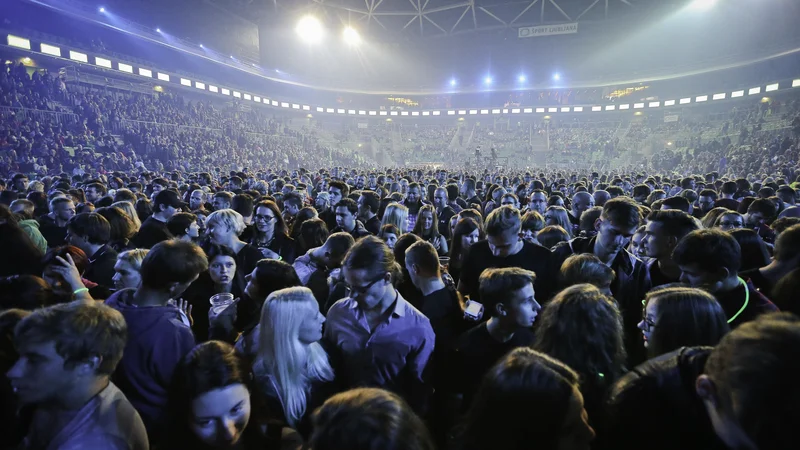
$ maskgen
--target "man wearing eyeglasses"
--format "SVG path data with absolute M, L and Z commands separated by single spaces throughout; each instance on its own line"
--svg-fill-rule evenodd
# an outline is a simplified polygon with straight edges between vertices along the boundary
M 435 346 L 435 336 L 429 319 L 402 297 L 393 285 L 401 270 L 391 251 L 383 241 L 372 235 L 356 242 L 347 254 L 343 266 L 344 279 L 348 287 L 349 295 L 334 304 L 328 312 L 324 338 L 330 343 L 332 360 L 337 379 L 341 378 L 346 388 L 365 387 L 380 387 L 402 395 L 419 415 L 425 412 L 432 391 L 431 378 L 432 364 L 428 364 Z

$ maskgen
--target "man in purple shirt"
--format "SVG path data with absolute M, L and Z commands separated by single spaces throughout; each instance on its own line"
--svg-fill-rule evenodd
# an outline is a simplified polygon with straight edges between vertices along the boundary
M 381 387 L 395 392 L 404 397 L 419 414 L 424 413 L 432 390 L 430 382 L 432 365 L 428 365 L 434 348 L 435 338 L 429 319 L 399 295 L 392 283 L 401 271 L 388 247 L 378 238 L 370 236 L 357 242 L 347 254 L 343 266 L 345 280 L 349 288 L 349 296 L 335 303 L 328 312 L 325 338 L 332 346 L 332 357 L 337 375 L 343 379 L 347 388 L 364 387 Z

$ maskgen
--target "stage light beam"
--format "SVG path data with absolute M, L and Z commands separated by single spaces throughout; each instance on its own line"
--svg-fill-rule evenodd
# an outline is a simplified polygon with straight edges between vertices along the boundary
M 493 80 L 491 76 L 487 76 L 486 78 L 485 76 L 484 82 L 485 84 L 490 85 L 492 84 Z
M 553 80 L 556 81 L 560 81 L 561 77 L 562 76 L 558 73 L 555 73 L 553 76 Z
M 104 13 L 106 12 L 105 8 L 101 6 L 101 8 L 100 6 L 98 10 L 100 13 Z
M 450 85 L 451 87 L 455 87 L 457 85 L 457 81 L 455 79 L 451 79 L 450 81 Z
M 295 30 L 302 40 L 308 43 L 313 44 L 320 43 L 324 35 L 324 30 L 320 21 L 316 18 L 312 16 L 303 16 L 298 23 Z
M 344 29 L 343 33 L 343 37 L 346 44 L 352 46 L 358 46 L 361 42 L 361 38 L 358 32 L 353 28 L 348 26 Z
M 524 75 L 519 75 L 518 77 L 518 81 L 521 83 L 525 83 L 527 80 L 526 76 Z

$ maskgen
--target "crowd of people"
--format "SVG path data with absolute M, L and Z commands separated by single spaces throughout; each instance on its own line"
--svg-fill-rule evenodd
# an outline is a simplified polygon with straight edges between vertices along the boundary
M 313 132 L 251 110 L 231 111 L 170 96 L 148 97 L 65 86 L 58 78 L 14 66 L 0 72 L 0 106 L 4 106 L 0 142 L 0 449 L 296 448 L 366 450 L 618 449 L 645 446 L 668 449 L 794 449 L 800 351 L 800 230 L 798 133 L 758 132 L 694 149 L 694 158 L 643 168 L 588 170 L 377 167 L 356 154 L 323 147 Z M 560 129 L 560 141 L 598 150 L 611 136 Z M 79 120 L 68 124 L 25 113 L 21 108 L 55 112 L 65 107 Z M 415 132 L 418 139 L 456 136 L 443 128 Z M 524 136 L 507 131 L 507 143 Z

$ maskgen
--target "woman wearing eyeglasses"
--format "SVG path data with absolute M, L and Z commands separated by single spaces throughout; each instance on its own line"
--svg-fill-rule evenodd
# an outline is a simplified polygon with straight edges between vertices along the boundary
M 290 264 L 294 262 L 296 255 L 296 245 L 294 240 L 289 237 L 289 232 L 279 209 L 275 203 L 268 200 L 257 203 L 255 209 L 253 219 L 253 234 L 250 240 L 250 244 L 258 247 L 264 258 L 273 259 L 279 259 L 285 261 Z
M 653 358 L 683 347 L 704 346 L 715 346 L 724 335 L 728 333 L 729 327 L 725 313 L 715 297 L 703 290 L 685 287 L 672 287 L 668 285 L 650 291 L 644 301 L 643 319 L 637 326 L 642 332 L 645 346 L 649 358 Z

